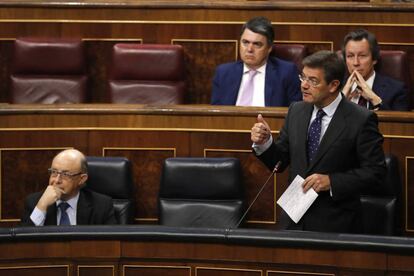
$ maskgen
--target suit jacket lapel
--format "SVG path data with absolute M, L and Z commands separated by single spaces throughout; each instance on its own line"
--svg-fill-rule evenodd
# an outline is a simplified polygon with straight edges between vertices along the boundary
M 388 87 L 388 83 L 384 81 L 384 79 L 380 74 L 376 73 L 373 84 L 372 89 L 379 97 L 384 98 L 383 92 L 388 90 L 387 85 Z
M 85 225 L 89 224 L 90 218 L 92 211 L 92 207 L 91 202 L 89 202 L 83 190 L 81 190 L 77 206 L 77 216 L 76 221 L 77 219 L 77 225 Z
M 299 157 L 301 161 L 301 166 L 302 168 L 306 168 L 308 166 L 307 161 L 307 140 L 309 124 L 312 115 L 313 109 L 313 105 L 309 104 L 304 107 L 299 114 L 299 118 L 304 118 L 300 120 L 299 119 L 298 134 L 298 144 L 299 148 L 298 149 Z
M 229 98 L 230 98 L 233 105 L 235 105 L 237 101 L 237 98 L 241 83 L 241 82 L 243 75 L 243 62 L 239 61 L 236 65 L 235 72 L 231 75 L 233 76 L 230 81 Z
M 269 59 L 268 58 L 266 68 L 265 87 L 265 106 L 271 106 L 272 88 L 273 87 L 272 82 L 274 78 L 269 76 L 276 76 L 278 75 L 274 72 L 276 65 Z
M 315 157 L 312 163 L 309 164 L 308 171 L 310 171 L 319 161 L 330 147 L 333 142 L 337 140 L 337 139 L 345 129 L 346 123 L 345 117 L 346 113 L 343 102 L 346 100 L 343 98 L 340 103 L 332 118 L 330 123 L 322 139 Z

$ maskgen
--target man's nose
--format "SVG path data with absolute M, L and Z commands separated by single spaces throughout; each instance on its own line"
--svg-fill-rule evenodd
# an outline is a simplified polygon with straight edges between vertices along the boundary
M 56 182 L 60 183 L 62 179 L 62 174 L 60 173 L 58 173 L 55 178 L 56 180 Z
M 301 81 L 301 87 L 306 89 L 309 88 L 310 85 L 307 80 L 303 80 L 305 81 Z
M 357 56 L 356 55 L 353 59 L 353 63 L 354 65 L 358 65 L 359 63 L 359 57 Z

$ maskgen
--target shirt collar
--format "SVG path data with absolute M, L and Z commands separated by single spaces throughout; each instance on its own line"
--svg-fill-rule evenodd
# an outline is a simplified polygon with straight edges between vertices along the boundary
M 255 70 L 260 73 L 264 73 L 265 72 L 267 63 L 264 64 L 260 67 Z M 243 74 L 245 74 L 250 71 L 250 69 L 244 62 L 243 67 Z
M 334 114 L 339 104 L 342 99 L 342 95 L 343 94 L 339 93 L 338 94 L 334 101 L 329 104 L 329 105 L 322 108 L 322 109 L 328 117 L 332 117 Z M 317 112 L 318 109 L 315 105 L 314 108 L 314 112 Z
M 77 203 L 80 195 L 79 191 L 75 196 L 66 201 L 68 203 L 71 208 L 76 209 Z M 59 204 L 63 201 L 59 199 L 59 200 L 56 201 L 57 206 L 59 206 Z

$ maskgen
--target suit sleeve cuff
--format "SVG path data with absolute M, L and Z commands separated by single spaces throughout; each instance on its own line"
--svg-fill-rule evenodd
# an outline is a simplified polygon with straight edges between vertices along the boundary
M 262 154 L 264 152 L 272 145 L 273 141 L 272 135 L 270 135 L 270 138 L 263 144 L 259 144 L 253 143 L 252 147 L 256 154 L 258 156 Z

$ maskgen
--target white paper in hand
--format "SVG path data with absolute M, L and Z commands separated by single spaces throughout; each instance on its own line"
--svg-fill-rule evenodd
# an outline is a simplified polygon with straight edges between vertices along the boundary
M 315 200 L 318 195 L 313 189 L 309 189 L 305 194 L 303 191 L 302 184 L 305 180 L 300 176 L 298 174 L 289 186 L 279 199 L 277 203 L 289 216 L 296 224 L 302 217 Z

